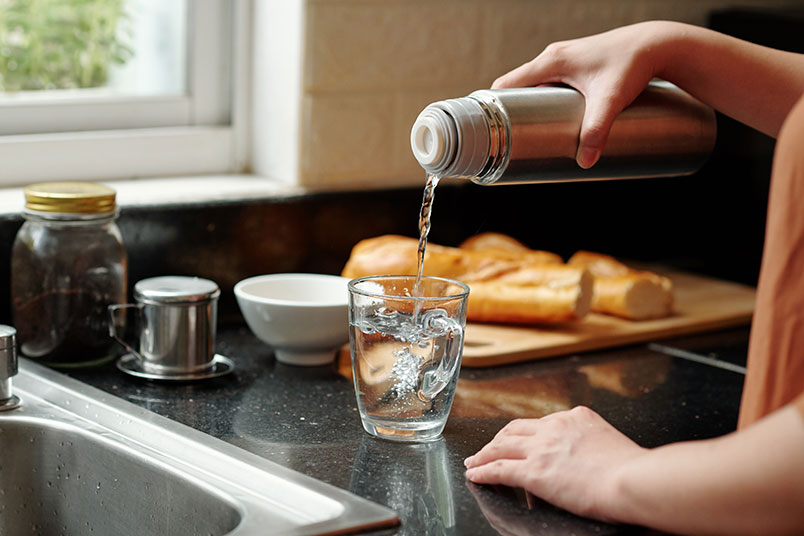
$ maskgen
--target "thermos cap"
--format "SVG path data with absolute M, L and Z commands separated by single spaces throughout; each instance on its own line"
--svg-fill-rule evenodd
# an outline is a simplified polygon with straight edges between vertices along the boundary
M 411 130 L 411 147 L 415 157 L 426 171 L 440 177 L 473 177 L 482 172 L 488 161 L 490 148 L 490 136 L 488 120 L 483 108 L 473 97 L 455 98 L 431 104 L 420 113 Z

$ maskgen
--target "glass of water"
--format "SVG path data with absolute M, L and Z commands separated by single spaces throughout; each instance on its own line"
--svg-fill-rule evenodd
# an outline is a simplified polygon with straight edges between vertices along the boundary
M 349 283 L 349 314 L 351 359 L 358 407 L 364 429 L 373 436 L 403 441 L 427 441 L 437 439 L 443 430 L 453 401 L 462 354 L 469 288 L 462 282 L 436 277 L 422 277 L 417 289 L 415 276 L 397 276 L 386 275 L 358 278 Z

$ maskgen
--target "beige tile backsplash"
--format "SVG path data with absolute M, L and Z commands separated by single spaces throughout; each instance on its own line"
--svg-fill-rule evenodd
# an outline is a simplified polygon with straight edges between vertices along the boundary
M 356 189 L 424 184 L 424 175 L 409 149 L 409 130 L 416 116 L 430 102 L 464 95 L 478 88 L 488 87 L 496 76 L 532 58 L 550 42 L 592 34 L 633 22 L 663 18 L 705 25 L 708 11 L 733 5 L 770 7 L 800 4 L 800 0 L 481 0 L 293 0 L 301 3 L 301 9 L 285 10 L 281 16 L 286 18 L 273 24 L 282 30 L 259 36 L 257 41 L 270 52 L 255 55 L 255 137 L 255 172 L 312 189 Z M 271 1 L 256 2 L 256 20 L 271 17 Z M 294 82 L 278 93 L 273 85 L 284 80 Z M 271 103 L 259 102 L 260 98 L 278 100 Z M 301 59 L 288 63 L 287 57 Z

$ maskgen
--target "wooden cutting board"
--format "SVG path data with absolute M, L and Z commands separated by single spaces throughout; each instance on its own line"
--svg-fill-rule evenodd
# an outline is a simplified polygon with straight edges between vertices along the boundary
M 526 327 L 470 323 L 467 327 L 462 364 L 469 367 L 485 367 L 649 341 L 667 337 L 750 324 L 755 302 L 755 289 L 744 285 L 691 274 L 660 269 L 655 271 L 672 278 L 675 288 L 675 315 L 663 319 L 643 321 L 631 321 L 607 315 L 591 314 L 579 322 L 552 326 Z

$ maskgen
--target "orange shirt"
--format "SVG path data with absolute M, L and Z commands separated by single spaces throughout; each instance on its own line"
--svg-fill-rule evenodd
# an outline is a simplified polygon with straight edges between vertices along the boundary
M 801 98 L 791 111 L 781 129 L 776 143 L 771 181 L 764 249 L 757 293 L 757 301 L 752 324 L 749 346 L 746 379 L 742 397 L 739 425 L 741 429 L 782 406 L 793 403 L 804 416 L 804 98 Z

